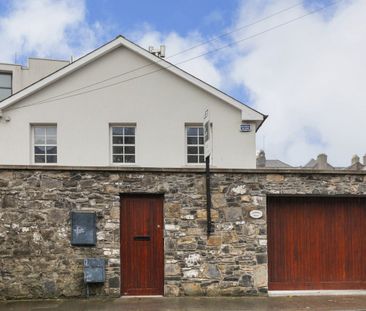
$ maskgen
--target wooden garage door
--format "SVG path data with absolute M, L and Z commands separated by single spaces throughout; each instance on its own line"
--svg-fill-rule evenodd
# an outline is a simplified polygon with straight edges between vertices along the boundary
M 323 289 L 366 289 L 366 198 L 334 197 L 268 197 L 268 235 L 269 277 L 269 290 L 300 290 Z

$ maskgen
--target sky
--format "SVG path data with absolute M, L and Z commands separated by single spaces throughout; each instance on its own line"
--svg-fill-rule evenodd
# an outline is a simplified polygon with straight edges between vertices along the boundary
M 189 0 L 15 0 L 0 0 L 0 62 L 19 63 L 25 65 L 28 57 L 43 57 L 70 60 L 70 56 L 79 57 L 121 34 L 145 48 L 165 44 L 167 48 L 167 59 L 246 104 L 269 116 L 267 120 L 257 133 L 257 149 L 264 149 L 268 159 L 280 159 L 292 165 L 304 165 L 320 153 L 326 153 L 331 164 L 337 166 L 348 166 L 354 153 L 362 157 L 366 152 L 366 138 L 362 137 L 366 130 L 366 0 L 360 0 Z

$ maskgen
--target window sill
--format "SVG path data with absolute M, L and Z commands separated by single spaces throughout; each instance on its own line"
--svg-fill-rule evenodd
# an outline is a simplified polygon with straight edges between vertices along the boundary
M 56 163 L 33 163 L 35 162 L 31 163 L 30 165 L 43 166 L 56 166 L 60 164 Z
M 135 163 L 110 163 L 109 166 L 122 167 L 139 167 L 141 166 Z
M 203 168 L 207 165 L 205 163 L 201 163 L 199 164 L 186 164 L 182 167 L 187 168 Z M 216 168 L 217 166 L 210 164 L 210 168 Z

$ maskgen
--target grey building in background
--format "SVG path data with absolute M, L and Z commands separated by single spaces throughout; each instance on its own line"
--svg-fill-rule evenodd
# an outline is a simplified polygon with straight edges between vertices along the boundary
M 312 159 L 307 163 L 303 166 L 292 166 L 278 159 L 266 159 L 265 151 L 261 150 L 257 153 L 256 164 L 256 168 L 281 169 L 308 169 L 331 170 L 356 170 L 354 171 L 366 170 L 366 154 L 363 156 L 362 163 L 358 155 L 354 155 L 351 160 L 351 165 L 344 167 L 336 167 L 331 165 L 328 161 L 328 156 L 324 153 L 319 154 L 316 159 Z

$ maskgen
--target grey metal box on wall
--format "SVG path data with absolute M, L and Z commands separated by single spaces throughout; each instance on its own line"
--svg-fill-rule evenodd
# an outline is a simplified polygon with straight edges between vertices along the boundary
M 84 259 L 84 282 L 87 283 L 103 283 L 105 280 L 105 259 L 101 258 L 88 258 Z
M 71 242 L 72 245 L 87 246 L 96 246 L 96 212 L 71 212 L 71 223 L 72 227 Z

